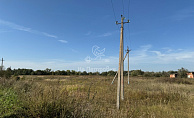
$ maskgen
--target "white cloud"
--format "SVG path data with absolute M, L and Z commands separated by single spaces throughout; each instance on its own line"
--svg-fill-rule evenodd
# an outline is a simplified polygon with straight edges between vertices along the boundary
M 64 40 L 58 40 L 59 42 L 64 43 L 68 43 L 68 41 Z
M 166 55 L 164 54 L 163 54 L 159 51 L 149 51 L 155 53 L 156 53 L 158 57 L 164 57 Z
M 168 47 L 166 47 L 162 48 L 162 49 L 168 52 L 172 52 L 173 50 L 172 49 Z
M 16 24 L 11 22 L 5 21 L 0 19 L 0 25 L 4 25 L 16 30 L 18 30 L 31 33 L 36 34 L 43 35 L 47 37 L 53 38 L 57 38 L 57 36 L 53 35 L 43 32 L 37 31 L 38 30 L 33 30 L 30 28 L 19 25 Z
M 77 61 L 71 62 L 73 61 L 56 60 L 49 60 L 44 62 L 22 61 L 6 61 L 5 67 L 12 67 L 12 69 L 17 68 L 30 68 L 36 70 L 42 69 L 41 70 L 48 68 L 51 68 L 53 70 L 69 70 L 84 71 L 84 70 L 88 71 L 99 70 L 104 69 L 109 71 L 110 70 L 117 70 L 114 65 L 110 64 L 110 62 L 108 62 L 103 59 L 104 60 L 100 60 L 92 61 L 89 63 L 88 63 L 84 60 Z
M 133 52 L 135 52 L 134 55 L 135 55 L 139 58 L 142 58 L 147 56 L 147 53 L 150 48 L 151 50 L 152 45 L 143 45 L 145 46 L 140 46 L 140 49 L 135 51 Z
M 159 50 L 152 50 L 153 47 L 150 45 L 145 45 L 147 46 L 142 46 L 137 50 L 133 50 L 129 53 L 130 61 L 130 70 L 141 69 L 145 71 L 163 71 L 163 70 L 167 71 L 172 70 L 176 70 L 182 67 L 186 68 L 190 70 L 194 70 L 194 51 L 192 50 L 183 50 L 179 51 L 178 49 L 172 49 L 173 51 L 169 53 L 168 51 L 164 52 L 162 48 Z M 59 60 L 56 59 L 39 62 L 27 61 L 19 61 L 14 62 L 6 61 L 5 67 L 6 66 L 7 67 L 11 66 L 13 68 L 24 68 L 41 69 L 50 68 L 56 70 L 65 70 L 69 69 L 70 70 L 74 70 L 78 71 L 80 69 L 95 68 L 99 69 L 100 68 L 107 68 L 117 70 L 118 68 L 119 58 L 117 57 L 109 57 L 105 56 L 100 59 L 94 60 L 93 60 L 89 63 L 84 60 L 85 59 L 75 61 L 71 61 Z M 127 61 L 125 61 L 125 70 L 127 70 Z
M 53 35 L 43 32 L 41 33 L 48 37 L 55 38 L 59 38 L 57 36 Z
M 111 34 L 113 33 L 108 32 L 106 33 L 105 33 L 101 35 L 98 36 L 100 37 L 105 37 L 113 35 Z
M 139 49 L 141 50 L 137 50 L 133 52 L 131 52 L 132 54 L 131 61 L 132 59 L 133 63 L 137 63 L 142 64 L 142 63 L 159 64 L 175 64 L 188 63 L 193 62 L 194 64 L 194 51 L 190 50 L 180 50 L 178 49 L 173 51 L 172 49 L 168 49 L 171 51 L 166 50 L 168 51 L 165 52 L 153 50 L 150 49 L 150 46 L 142 46 L 144 47 Z

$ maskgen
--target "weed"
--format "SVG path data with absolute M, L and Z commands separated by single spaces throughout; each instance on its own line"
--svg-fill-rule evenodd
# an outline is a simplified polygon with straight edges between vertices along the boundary
M 158 80 L 159 82 L 172 83 L 182 84 L 186 84 L 191 85 L 192 84 L 191 80 L 187 79 L 179 78 L 163 78 Z
M 121 102 L 120 110 L 116 110 L 116 89 L 117 85 L 116 81 L 111 86 L 112 77 L 100 76 L 40 76 L 25 76 L 24 80 L 19 80 L 17 81 L 14 79 L 7 80 L 5 86 L 1 80 L 0 83 L 1 88 L 0 95 L 0 99 L 3 101 L 10 101 L 0 103 L 7 107 L 2 107 L 0 111 L 4 114 L 3 117 L 56 117 L 60 118 L 73 117 L 111 117 L 115 118 L 124 117 L 165 117 L 163 118 L 170 117 L 193 117 L 193 110 L 194 99 L 192 98 L 194 87 L 189 85 L 194 81 L 185 79 L 181 80 L 180 79 L 174 80 L 168 80 L 168 78 L 154 78 L 150 79 L 147 76 L 145 80 L 143 77 L 139 78 L 130 78 L 130 84 L 129 86 L 125 80 L 125 100 Z M 4 94 L 8 92 L 10 94 Z
M 1 87 L 0 92 L 0 114 L 2 114 L 2 117 L 7 117 L 16 116 L 17 112 L 18 111 L 22 108 L 22 104 L 20 100 L 18 98 L 17 94 L 11 89 L 2 89 Z

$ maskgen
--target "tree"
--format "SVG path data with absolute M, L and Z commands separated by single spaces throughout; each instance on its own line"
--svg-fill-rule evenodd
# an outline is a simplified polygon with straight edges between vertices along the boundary
M 171 70 L 167 72 L 170 74 L 174 74 L 178 72 L 176 71 Z
M 60 70 L 56 70 L 58 71 L 55 71 L 55 75 L 61 75 L 61 71 Z
M 169 77 L 170 75 L 168 72 L 162 71 L 162 77 Z
M 182 78 L 186 78 L 187 76 L 188 70 L 182 67 L 181 69 L 178 69 L 178 76 Z
M 110 70 L 112 71 L 108 71 L 107 75 L 110 76 L 114 76 L 116 73 L 117 72 Z
M 107 72 L 102 72 L 101 75 L 106 76 L 107 76 Z
M 133 70 L 131 73 L 132 76 L 140 76 L 144 74 L 144 72 L 140 70 Z
M 162 73 L 160 72 L 155 72 L 154 75 L 156 77 L 161 77 L 162 75 Z
M 9 79 L 11 77 L 12 73 L 12 72 L 11 68 L 7 68 L 7 70 L 1 70 L 0 73 L 0 78 Z
M 79 74 L 77 75 L 82 75 L 82 72 L 80 71 L 76 72 Z
M 7 80 L 8 79 L 10 78 L 12 74 L 11 75 L 11 71 L 8 70 L 4 72 L 4 76 Z
M 99 75 L 101 74 L 97 71 L 97 72 L 92 73 L 95 75 Z
M 91 72 L 88 73 L 89 75 L 93 75 L 93 73 Z
M 89 74 L 85 71 L 82 72 L 83 75 L 86 75 Z
M 0 71 L 0 78 L 3 78 L 4 76 L 4 71 Z
M 44 70 L 46 75 L 50 75 L 51 73 L 51 69 L 47 68 Z
M 62 74 L 60 75 L 67 75 L 67 72 L 64 70 L 63 69 L 60 73 Z
M 37 70 L 35 73 L 38 75 L 44 75 L 46 73 L 42 70 Z
M 143 76 L 146 77 L 153 77 L 153 74 L 150 72 L 144 72 Z
M 75 75 L 76 71 L 75 73 L 75 70 L 71 70 L 71 75 Z
M 70 70 L 66 70 L 67 74 L 67 75 L 71 75 L 71 71 Z

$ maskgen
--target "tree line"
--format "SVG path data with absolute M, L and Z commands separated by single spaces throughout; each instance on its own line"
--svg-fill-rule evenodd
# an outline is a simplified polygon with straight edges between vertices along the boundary
M 42 70 L 24 69 L 19 69 L 21 68 L 15 69 L 7 68 L 7 69 L 0 71 L 0 77 L 1 77 L 5 76 L 6 78 L 12 75 L 44 75 L 96 75 L 109 76 L 113 76 L 118 72 L 112 70 L 107 72 L 90 72 L 82 71 L 84 72 L 72 70 L 60 70 L 54 71 L 48 68 L 44 69 L 46 70 Z M 177 70 L 179 71 L 170 71 L 152 72 L 145 72 L 141 70 L 132 70 L 129 72 L 130 76 L 134 77 L 138 76 L 139 77 L 169 77 L 171 73 L 172 74 L 178 74 L 178 77 L 182 78 L 186 78 L 189 71 L 187 69 L 183 68 L 179 69 Z M 128 74 L 128 72 L 126 71 L 124 71 L 124 75 L 127 76 Z

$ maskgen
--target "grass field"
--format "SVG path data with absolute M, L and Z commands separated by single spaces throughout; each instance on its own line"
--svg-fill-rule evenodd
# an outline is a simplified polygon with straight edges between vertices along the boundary
M 56 117 L 68 117 L 87 117 L 122 118 L 193 118 L 194 116 L 194 79 L 185 79 L 177 78 L 179 79 L 161 78 L 152 78 L 134 77 L 130 78 L 130 84 L 129 86 L 125 80 L 125 99 L 121 103 L 120 110 L 116 110 L 116 101 L 117 79 L 112 86 L 111 84 L 113 77 L 111 76 L 21 76 L 20 79 L 14 77 L 6 81 L 4 85 L 2 78 L 0 81 L 0 111 L 1 117 L 39 117 L 43 118 Z

